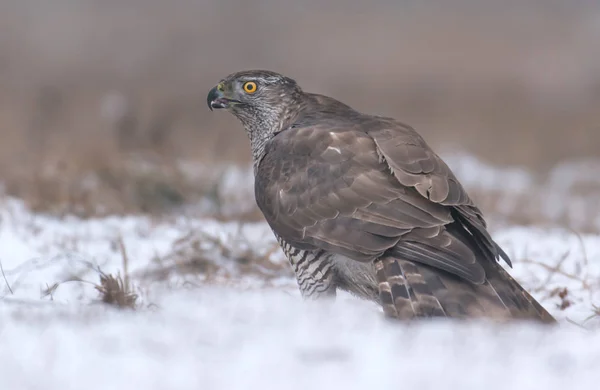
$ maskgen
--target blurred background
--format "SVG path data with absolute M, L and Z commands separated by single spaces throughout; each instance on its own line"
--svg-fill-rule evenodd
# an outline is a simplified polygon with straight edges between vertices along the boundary
M 155 215 L 182 211 L 225 218 L 260 219 L 253 202 L 249 144 L 243 129 L 232 115 L 207 110 L 206 95 L 219 79 L 235 71 L 252 68 L 270 69 L 294 78 L 307 91 L 331 95 L 361 111 L 395 117 L 415 127 L 457 173 L 486 212 L 519 223 L 558 223 L 584 230 L 598 230 L 600 182 L 600 80 L 600 2 L 589 0 L 460 0 L 366 1 L 218 0 L 0 0 L 0 192 L 23 199 L 34 210 L 57 215 L 73 214 L 84 217 L 131 213 Z

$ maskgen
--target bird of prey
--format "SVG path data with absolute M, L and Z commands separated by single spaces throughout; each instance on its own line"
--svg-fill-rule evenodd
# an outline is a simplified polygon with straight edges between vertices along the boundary
M 255 178 L 255 200 L 289 261 L 295 274 L 301 294 L 305 299 L 335 297 L 337 288 L 380 304 L 386 316 L 403 320 L 427 317 L 471 318 L 534 320 L 549 323 L 556 320 L 499 265 L 500 257 L 511 266 L 509 258 L 490 236 L 483 215 L 450 169 L 413 128 L 392 118 L 362 113 L 331 97 L 303 91 L 295 80 L 272 71 L 252 70 L 234 73 L 221 80 L 207 95 L 209 109 L 226 109 L 241 121 L 250 140 Z

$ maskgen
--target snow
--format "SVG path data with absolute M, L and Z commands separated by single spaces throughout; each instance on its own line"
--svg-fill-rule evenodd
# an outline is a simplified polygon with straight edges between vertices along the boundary
M 219 389 L 390 388 L 533 389 L 595 388 L 600 377 L 600 317 L 593 314 L 600 302 L 600 236 L 557 227 L 505 225 L 491 229 L 492 234 L 513 260 L 514 268 L 508 270 L 559 320 L 559 326 L 549 327 L 526 323 L 496 324 L 483 321 L 459 322 L 446 320 L 409 324 L 386 322 L 377 306 L 341 293 L 335 302 L 303 302 L 293 278 L 269 228 L 265 223 L 222 222 L 212 219 L 181 216 L 158 219 L 134 216 L 89 219 L 67 218 L 59 219 L 30 212 L 20 200 L 7 198 L 0 202 L 0 363 L 0 389 Z M 524 191 L 536 184 L 533 175 L 514 169 L 498 172 L 472 159 L 453 160 L 459 177 L 469 177 L 467 186 L 495 187 L 499 174 L 513 184 L 511 191 Z M 125 268 L 139 297 L 137 310 L 122 310 L 100 303 L 95 285 L 99 283 L 99 272 L 124 275 Z M 229 194 L 230 185 L 250 173 L 239 168 L 224 176 L 219 190 Z M 544 186 L 567 175 L 573 184 L 577 179 L 556 168 Z M 240 190 L 226 204 L 241 203 L 249 198 Z
M 174 292 L 163 296 L 157 311 L 123 312 L 93 307 L 65 306 L 2 307 L 0 371 L 4 389 L 125 389 L 133 388 L 156 389 L 267 389 L 342 388 L 346 389 L 395 388 L 533 389 L 595 388 L 600 360 L 600 332 L 590 333 L 576 327 L 549 328 L 520 324 L 513 325 L 437 322 L 410 326 L 389 323 L 381 319 L 372 307 L 350 300 L 342 300 L 332 305 L 304 304 L 295 298 L 275 290 L 243 292 L 228 288 L 200 288 L 194 291 Z

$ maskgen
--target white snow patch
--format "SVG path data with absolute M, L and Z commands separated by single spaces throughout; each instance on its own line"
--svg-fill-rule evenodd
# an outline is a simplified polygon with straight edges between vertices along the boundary
M 38 388 L 51 389 L 245 389 L 395 389 L 399 388 L 416 389 L 459 388 L 464 389 L 592 389 L 597 382 L 600 359 L 600 332 L 590 333 L 575 327 L 545 328 L 529 324 L 454 323 L 447 321 L 435 321 L 427 324 L 403 325 L 384 321 L 372 307 L 350 300 L 342 300 L 333 305 L 303 303 L 295 298 L 273 290 L 249 292 L 215 288 L 200 288 L 192 292 L 176 292 L 163 296 L 156 311 L 125 313 L 93 307 L 61 306 L 20 307 L 0 306 L 1 325 L 0 372 L 3 388 L 12 389 Z

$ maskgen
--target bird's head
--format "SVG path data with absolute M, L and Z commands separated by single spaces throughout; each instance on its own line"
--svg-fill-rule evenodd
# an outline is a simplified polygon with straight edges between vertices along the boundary
M 257 131 L 266 132 L 274 132 L 280 130 L 290 115 L 295 103 L 300 99 L 302 92 L 294 80 L 274 72 L 262 70 L 253 70 L 234 73 L 224 78 L 213 88 L 208 92 L 207 102 L 209 109 L 226 109 L 237 117 L 251 134 Z

